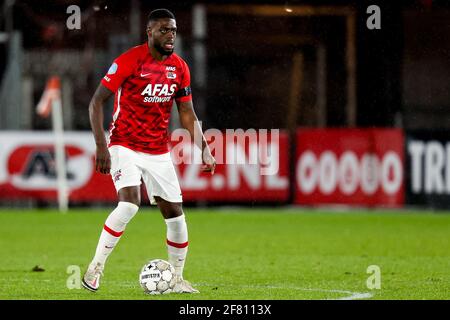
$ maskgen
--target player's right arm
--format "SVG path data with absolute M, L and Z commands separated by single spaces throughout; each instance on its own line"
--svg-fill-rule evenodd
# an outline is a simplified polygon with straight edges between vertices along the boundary
M 98 172 L 105 174 L 109 174 L 111 166 L 111 161 L 103 126 L 104 116 L 103 110 L 105 102 L 111 97 L 114 93 L 107 88 L 103 84 L 99 84 L 99 85 L 93 96 L 89 105 L 89 114 L 90 122 L 94 137 L 96 145 L 95 167 Z
M 104 133 L 103 123 L 104 119 L 103 108 L 106 101 L 108 99 L 117 91 L 122 84 L 132 73 L 132 71 L 137 60 L 135 57 L 138 51 L 132 49 L 115 59 L 113 63 L 99 85 L 91 100 L 89 107 L 89 114 L 91 126 L 93 132 L 96 145 L 96 153 L 95 166 L 97 171 L 104 174 L 110 174 L 111 163 L 110 156 L 106 139 Z

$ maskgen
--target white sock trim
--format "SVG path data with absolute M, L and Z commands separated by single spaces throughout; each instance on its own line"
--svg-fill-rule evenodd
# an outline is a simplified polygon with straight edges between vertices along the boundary
M 138 211 L 139 207 L 138 205 L 137 207 L 137 205 L 130 202 L 120 201 L 119 203 L 118 201 L 118 206 L 125 207 L 133 210 Z
M 185 215 L 183 214 L 179 216 L 173 218 L 165 219 L 166 222 L 175 222 L 185 220 Z

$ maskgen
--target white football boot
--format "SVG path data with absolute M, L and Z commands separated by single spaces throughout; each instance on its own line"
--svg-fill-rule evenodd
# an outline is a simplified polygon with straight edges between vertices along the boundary
M 100 285 L 100 279 L 103 274 L 103 270 L 104 266 L 99 263 L 97 264 L 93 264 L 91 263 L 88 268 L 82 280 L 82 283 L 83 287 L 93 292 L 97 291 Z
M 176 278 L 176 282 L 174 287 L 173 290 L 174 293 L 199 293 L 199 291 L 197 289 L 193 288 L 191 284 L 186 280 L 183 279 L 182 276 L 177 275 Z

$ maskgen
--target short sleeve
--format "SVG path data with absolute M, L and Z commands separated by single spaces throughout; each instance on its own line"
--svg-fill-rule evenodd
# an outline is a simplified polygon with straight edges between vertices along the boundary
M 117 91 L 124 81 L 126 79 L 132 74 L 133 70 L 131 61 L 129 61 L 129 57 L 125 54 L 123 54 L 114 60 L 107 73 L 102 79 L 101 82 L 104 86 L 113 92 Z
M 192 97 L 190 85 L 190 71 L 188 66 L 184 61 L 183 63 L 183 72 L 181 81 L 180 88 L 177 93 L 176 101 L 179 102 L 184 102 L 191 101 Z

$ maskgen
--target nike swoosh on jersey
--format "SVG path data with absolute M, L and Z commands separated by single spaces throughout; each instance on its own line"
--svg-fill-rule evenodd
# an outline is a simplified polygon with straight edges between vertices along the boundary
M 141 77 L 146 77 L 152 73 L 148 73 L 144 74 L 141 72 L 140 76 L 141 74 Z

